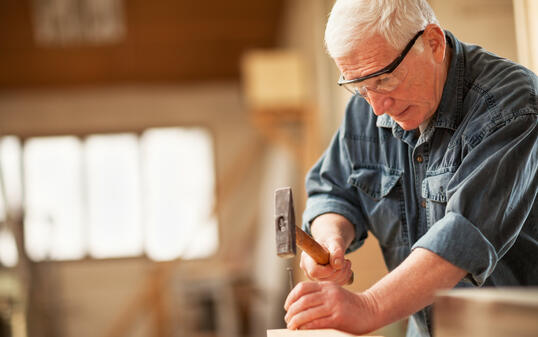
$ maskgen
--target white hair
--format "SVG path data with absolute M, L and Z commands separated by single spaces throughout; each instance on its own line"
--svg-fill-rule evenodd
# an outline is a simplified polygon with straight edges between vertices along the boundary
M 397 49 L 402 49 L 417 32 L 423 29 L 429 24 L 439 24 L 432 9 L 426 0 L 337 0 L 333 7 L 328 20 L 325 32 L 325 42 L 327 50 L 332 58 L 345 56 L 349 55 L 360 40 L 379 34 L 385 38 L 389 45 Z

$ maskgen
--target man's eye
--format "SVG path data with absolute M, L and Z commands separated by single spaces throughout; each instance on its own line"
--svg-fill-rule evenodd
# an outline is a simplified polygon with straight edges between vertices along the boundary
M 384 76 L 386 77 L 379 78 L 376 83 L 376 87 L 381 90 L 386 89 L 387 89 L 393 85 L 394 79 L 392 76 Z
M 392 77 L 382 77 L 384 78 L 379 78 L 377 82 L 378 85 L 381 85 L 389 82 L 391 78 Z

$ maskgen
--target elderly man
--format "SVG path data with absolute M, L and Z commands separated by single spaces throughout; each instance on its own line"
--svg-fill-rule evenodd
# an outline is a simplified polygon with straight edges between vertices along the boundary
M 440 27 L 433 12 L 425 0 L 337 0 L 328 21 L 325 38 L 328 51 L 342 73 L 338 83 L 353 93 L 343 123 L 326 151 L 307 177 L 308 202 L 304 217 L 304 227 L 331 252 L 330 266 L 317 265 L 307 254 L 301 256 L 301 266 L 312 282 L 302 282 L 292 290 L 285 303 L 287 325 L 291 329 L 334 328 L 357 334 L 368 332 L 411 315 L 408 326 L 408 336 L 431 336 L 431 306 L 436 290 L 456 287 L 538 285 L 538 208 L 536 200 L 538 185 L 538 169 L 537 76 L 526 68 L 488 52 L 477 46 L 465 44 Z M 352 293 L 342 288 L 351 274 L 351 264 L 343 255 L 360 247 L 369 231 L 378 238 L 389 273 L 364 293 Z

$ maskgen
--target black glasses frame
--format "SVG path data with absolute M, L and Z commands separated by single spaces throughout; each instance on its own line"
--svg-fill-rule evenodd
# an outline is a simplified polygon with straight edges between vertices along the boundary
M 392 62 L 387 66 L 378 71 L 368 75 L 353 79 L 347 80 L 341 75 L 337 83 L 340 86 L 347 84 L 361 82 L 374 77 L 384 74 L 393 72 L 403 60 L 414 44 L 420 35 L 421 36 L 424 32 L 424 30 L 421 30 L 414 36 L 406 46 L 400 55 Z

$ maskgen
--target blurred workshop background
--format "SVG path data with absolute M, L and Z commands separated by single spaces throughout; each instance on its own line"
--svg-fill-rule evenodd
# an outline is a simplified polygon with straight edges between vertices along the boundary
M 274 240 L 273 191 L 280 186 L 293 186 L 297 218 L 301 214 L 305 200 L 303 183 L 305 172 L 321 154 L 341 120 L 348 93 L 335 84 L 339 74 L 323 48 L 324 23 L 334 0 L 152 0 L 0 0 L 0 337 L 166 337 L 170 336 L 217 337 L 265 336 L 266 329 L 283 327 L 283 302 L 288 290 L 286 266 L 294 266 L 296 282 L 302 278 L 296 260 L 277 259 Z M 475 43 L 538 71 L 538 0 L 430 0 L 442 25 L 462 40 Z M 374 237 L 370 236 L 364 248 L 351 255 L 357 280 L 349 289 L 363 290 L 387 273 Z M 377 333 L 387 336 L 402 336 L 405 322 L 398 322 Z

